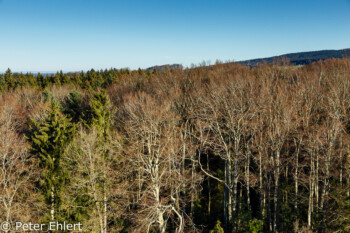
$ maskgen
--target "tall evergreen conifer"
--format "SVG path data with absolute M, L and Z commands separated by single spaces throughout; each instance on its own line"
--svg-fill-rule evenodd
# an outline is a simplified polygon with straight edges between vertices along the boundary
M 107 94 L 105 90 L 103 90 L 98 93 L 94 94 L 94 95 L 91 101 L 90 107 L 88 111 L 88 116 L 86 122 L 87 126 L 90 127 L 94 126 L 97 130 L 102 138 L 106 139 L 109 132 L 109 130 L 111 122 L 111 113 L 110 109 L 111 107 L 111 103 Z
M 31 145 L 30 149 L 32 154 L 38 157 L 39 161 L 39 166 L 43 169 L 42 176 L 42 180 L 40 187 L 44 195 L 46 204 L 47 204 L 50 210 L 50 220 L 64 220 L 64 212 L 61 208 L 62 203 L 61 202 L 62 191 L 64 188 L 67 178 L 64 170 L 61 165 L 61 159 L 67 145 L 73 139 L 75 128 L 66 117 L 61 114 L 60 109 L 57 102 L 52 102 L 50 112 L 47 118 L 44 122 L 36 122 L 35 120 L 31 120 L 30 125 L 30 132 L 27 138 Z

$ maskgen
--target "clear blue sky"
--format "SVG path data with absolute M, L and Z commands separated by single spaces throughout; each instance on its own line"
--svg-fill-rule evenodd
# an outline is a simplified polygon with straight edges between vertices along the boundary
M 218 0 L 90 0 L 0 0 L 0 73 L 9 67 L 14 71 L 74 71 L 115 67 L 145 68 L 154 65 L 173 63 L 180 63 L 186 66 L 204 61 L 227 60 L 240 60 L 277 55 L 292 52 L 346 48 L 350 48 L 350 0 L 234 0 L 228 1 Z

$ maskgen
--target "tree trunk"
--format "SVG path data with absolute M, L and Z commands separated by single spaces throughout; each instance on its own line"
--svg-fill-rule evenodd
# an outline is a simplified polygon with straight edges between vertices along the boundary
M 324 180 L 324 185 L 322 199 L 322 215 L 323 213 L 322 222 L 322 232 L 325 232 L 326 228 L 325 223 L 326 214 L 327 210 L 329 186 L 330 168 L 330 153 L 328 152 L 326 156 L 326 164 L 325 162 L 326 168 L 326 176 Z
M 97 195 L 96 190 L 94 185 L 93 188 L 93 194 L 94 198 L 97 211 L 99 218 L 100 229 L 101 233 L 105 233 L 104 230 L 104 220 L 103 215 L 101 210 L 100 201 L 99 203 Z
M 138 178 L 137 184 L 138 184 L 137 194 L 137 198 L 136 202 L 138 203 L 141 198 L 142 187 L 141 176 L 141 165 L 139 165 L 139 169 L 137 170 Z
M 250 155 L 249 153 L 251 152 L 248 152 L 247 157 L 246 175 L 246 183 L 247 199 L 247 207 L 249 211 L 251 210 L 250 197 Z
M 294 141 L 297 148 L 296 147 L 295 162 L 295 172 L 294 176 L 295 184 L 295 200 L 294 204 L 295 216 L 296 222 L 295 226 L 295 231 L 298 232 L 298 226 L 299 222 L 298 215 L 298 190 L 299 182 L 298 184 L 299 161 L 299 155 L 301 140 L 302 140 L 302 138 L 298 144 L 295 139 L 295 141 Z
M 275 180 L 274 199 L 274 231 L 279 231 L 279 185 L 280 167 L 280 153 L 278 150 L 276 153 L 276 161 L 275 176 Z
M 308 227 L 311 231 L 312 224 L 312 220 L 313 204 L 313 199 L 314 193 L 315 187 L 314 189 L 315 181 L 315 177 L 314 179 L 315 173 L 315 166 L 314 164 L 313 151 L 310 156 L 311 156 L 310 160 L 311 160 L 310 168 L 311 166 L 311 168 L 309 180 L 309 196 L 308 213 L 308 218 L 307 216 L 308 222 Z
M 210 181 L 210 177 L 206 178 L 209 180 L 207 180 L 208 190 L 208 214 L 210 217 L 211 211 L 211 192 Z M 210 169 L 209 164 L 210 166 L 209 159 L 209 155 L 207 152 L 207 168 L 208 172 Z
M 107 202 L 107 197 L 106 190 L 104 190 L 104 233 L 107 233 L 107 224 L 108 226 L 107 221 L 107 209 L 108 211 Z
M 319 157 L 317 151 L 316 152 L 316 167 L 315 174 L 316 172 L 315 177 L 315 190 L 316 206 L 319 207 L 320 207 L 319 198 Z
M 234 161 L 233 184 L 233 192 L 231 192 L 232 198 L 232 213 L 231 215 L 232 229 L 234 229 L 236 225 L 237 211 L 237 198 L 238 180 L 238 166 L 236 158 Z
M 194 183 L 195 167 L 195 163 L 193 159 L 192 159 L 191 176 L 191 191 L 192 189 L 191 194 L 191 211 L 190 215 L 192 219 L 194 215 L 194 209 L 195 193 L 194 194 L 195 187 Z
M 267 212 L 268 216 L 268 220 L 269 230 L 271 232 L 273 232 L 273 224 L 272 220 L 271 203 L 271 197 L 270 199 L 271 193 L 271 180 L 272 174 L 271 174 L 272 172 L 270 167 L 269 170 L 270 168 L 268 175 L 267 191 L 266 200 L 267 198 L 268 207 Z
M 232 192 L 230 187 L 232 187 L 231 175 L 231 161 L 229 160 L 225 160 L 225 181 L 226 185 L 224 187 L 224 212 L 226 231 L 229 232 L 231 228 L 230 225 L 231 225 L 232 217 L 232 196 L 231 194 Z
M 52 184 L 51 191 L 51 212 L 50 210 L 51 217 L 51 221 L 54 221 L 55 219 L 55 195 L 54 193 L 55 189 L 53 185 Z
M 259 152 L 259 188 L 260 194 L 259 192 L 260 202 L 260 210 L 261 220 L 263 221 L 265 217 L 264 211 L 265 207 L 265 201 L 264 196 L 265 190 L 263 186 L 263 179 L 262 162 L 262 154 L 263 153 Z
M 165 233 L 166 227 L 165 220 L 164 222 L 163 212 L 162 214 L 161 210 L 158 209 L 158 213 L 157 214 L 158 216 L 159 230 L 160 233 Z

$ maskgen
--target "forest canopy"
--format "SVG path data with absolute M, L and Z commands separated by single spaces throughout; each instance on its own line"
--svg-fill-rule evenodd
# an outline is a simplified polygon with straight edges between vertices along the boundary
M 287 63 L 265 64 L 249 67 L 233 63 L 194 67 L 189 69 L 167 69 L 163 71 L 116 69 L 70 73 L 59 72 L 51 75 L 14 73 L 9 69 L 0 76 L 0 222 L 30 222 L 45 223 L 52 221 L 82 223 L 83 232 L 212 232 L 350 232 L 350 58 L 322 60 L 302 67 L 291 66 Z

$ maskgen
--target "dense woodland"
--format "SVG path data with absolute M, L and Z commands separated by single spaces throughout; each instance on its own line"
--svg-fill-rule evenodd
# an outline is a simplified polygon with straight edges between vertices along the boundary
M 251 68 L 237 64 L 219 64 L 180 70 L 154 71 L 115 69 L 67 74 L 61 72 L 51 75 L 12 73 L 10 69 L 0 77 L 0 221 L 44 223 L 54 221 L 83 224 L 83 232 L 214 232 L 350 232 L 350 59 L 331 59 L 300 67 L 289 66 L 285 61 L 272 65 L 262 64 Z

